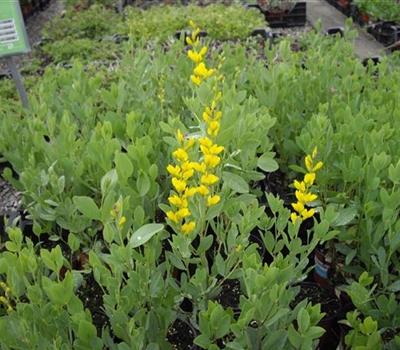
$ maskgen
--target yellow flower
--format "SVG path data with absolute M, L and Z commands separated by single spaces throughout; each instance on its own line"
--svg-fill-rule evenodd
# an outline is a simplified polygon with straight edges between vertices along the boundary
M 13 311 L 14 311 L 11 305 L 9 305 L 7 309 L 7 310 L 9 313 Z
M 308 186 L 312 186 L 315 180 L 316 174 L 314 173 L 309 173 L 304 176 L 304 183 Z
M 216 121 L 214 121 L 209 124 L 209 128 L 207 129 L 207 133 L 211 136 L 216 136 L 218 134 L 220 126 L 220 123 Z
M 176 177 L 180 177 L 181 171 L 181 169 L 179 165 L 174 166 L 170 165 L 167 166 L 167 171 L 172 175 Z
M 4 303 L 4 304 L 8 305 L 8 301 L 4 296 L 0 296 L 0 302 Z
M 118 224 L 119 227 L 122 227 L 125 223 L 126 221 L 126 217 L 124 216 L 122 216 L 119 221 Z
M 169 196 L 168 200 L 170 204 L 180 207 L 182 203 L 182 199 L 179 197 L 175 195 L 170 197 Z
M 210 119 L 211 115 L 209 114 L 205 111 L 202 116 L 203 116 L 203 120 L 208 124 L 211 122 Z
M 181 148 L 179 148 L 173 152 L 173 156 L 179 161 L 182 163 L 188 160 L 188 156 L 187 152 L 183 149 Z
M 178 178 L 174 177 L 172 179 L 172 184 L 177 191 L 179 193 L 183 192 L 186 188 L 186 184 L 187 185 L 185 181 L 177 179 Z
M 223 112 L 219 111 L 214 115 L 214 120 L 218 120 L 219 119 L 222 117 L 222 113 Z
M 117 214 L 116 210 L 113 209 L 110 211 L 110 215 L 114 218 L 118 217 L 117 216 Z
M 6 283 L 2 282 L 0 282 L 0 287 L 4 290 L 6 290 L 7 286 Z
M 206 164 L 203 162 L 200 164 L 196 162 L 194 162 L 193 167 L 194 170 L 201 173 L 205 173 L 206 171 Z
M 291 213 L 291 220 L 294 225 L 299 218 L 301 220 L 299 216 L 295 213 L 293 213 L 295 212 Z
M 203 47 L 202 47 L 199 53 L 200 56 L 201 54 L 202 58 L 207 52 L 207 47 L 205 46 Z
M 190 212 L 188 208 L 182 208 L 175 213 L 176 217 L 180 220 L 185 218 L 189 216 L 190 216 Z
M 209 194 L 209 189 L 204 185 L 200 185 L 202 186 L 197 187 L 197 193 L 199 193 L 199 194 L 204 196 Z
M 188 57 L 195 63 L 200 63 L 202 60 L 202 55 L 198 54 L 200 53 L 194 52 L 191 50 L 189 50 L 188 53 Z M 194 46 L 193 43 L 192 46 Z
M 203 146 L 207 148 L 210 148 L 213 144 L 212 140 L 210 138 L 206 137 L 202 138 L 199 138 L 198 140 L 201 146 Z
M 300 203 L 302 202 L 298 202 L 296 203 L 292 203 L 292 206 L 294 210 L 300 214 L 304 209 L 304 204 Z
M 312 172 L 312 165 L 313 161 L 311 156 L 309 155 L 307 155 L 305 159 L 305 163 L 307 171 L 310 173 Z
M 182 226 L 182 231 L 186 234 L 188 234 L 194 230 L 196 226 L 196 223 L 194 221 L 190 221 L 192 222 L 186 223 L 183 225 Z
M 189 45 L 193 46 L 194 44 L 191 38 L 190 37 L 186 37 L 186 43 Z
M 200 85 L 202 81 L 201 78 L 198 77 L 194 75 L 190 75 L 192 76 L 190 77 L 192 82 L 197 85 L 199 86 Z
M 296 180 L 294 180 L 294 185 L 297 190 L 299 190 L 299 191 L 304 193 L 306 190 L 305 184 L 304 182 L 300 182 Z
M 318 198 L 318 196 L 314 194 L 310 193 L 305 193 L 303 197 L 304 203 L 308 203 L 312 202 Z
M 219 146 L 216 144 L 215 144 L 211 146 L 209 150 L 210 154 L 216 155 L 220 153 L 224 150 L 224 147 L 223 146 Z
M 169 220 L 174 221 L 172 222 L 178 223 L 179 221 L 179 220 L 175 213 L 171 211 L 168 211 L 166 214 Z
M 304 220 L 313 216 L 315 212 L 314 208 L 309 210 L 305 209 L 301 212 L 301 216 L 303 220 Z
M 316 145 L 312 153 L 312 158 L 315 159 L 317 155 L 317 148 Z
M 208 78 L 209 77 L 213 74 L 215 70 L 213 69 L 207 69 L 205 64 L 204 62 L 200 62 L 196 67 L 194 70 L 194 74 L 197 76 L 204 78 Z
M 235 251 L 238 252 L 242 250 L 242 246 L 240 244 L 236 246 Z
M 186 188 L 184 195 L 185 198 L 188 198 L 196 194 L 197 192 L 197 188 Z M 185 205 L 187 208 L 187 204 Z M 185 202 L 187 203 L 187 201 Z
M 206 174 L 201 176 L 201 183 L 207 185 L 211 186 L 212 185 L 216 183 L 219 179 L 220 178 L 213 174 Z
M 185 151 L 189 150 L 194 144 L 195 142 L 196 141 L 192 138 L 190 138 L 187 142 L 184 148 Z
M 213 195 L 215 196 L 208 197 L 207 200 L 207 204 L 209 207 L 216 204 L 220 201 L 220 196 L 218 195 Z
M 194 170 L 192 169 L 190 169 L 186 171 L 182 174 L 182 178 L 185 180 L 186 180 L 190 179 L 193 176 L 194 172 Z
M 178 141 L 182 144 L 184 143 L 184 137 L 179 128 L 177 132 L 177 137 Z
M 220 162 L 220 157 L 214 155 L 208 154 L 207 153 L 204 157 L 204 161 L 206 165 L 210 168 L 215 168 Z
M 323 166 L 323 162 L 321 161 L 319 162 L 313 167 L 312 171 L 315 172 L 322 168 Z

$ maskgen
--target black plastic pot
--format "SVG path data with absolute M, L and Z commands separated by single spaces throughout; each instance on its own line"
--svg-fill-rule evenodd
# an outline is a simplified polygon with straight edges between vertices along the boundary
M 395 44 L 399 40 L 400 36 L 400 25 L 398 25 L 394 22 L 390 21 L 383 21 L 377 23 L 373 25 L 368 28 L 368 32 L 373 35 L 376 40 L 385 45 L 388 46 Z
M 306 25 L 306 14 L 307 2 L 299 2 L 295 3 L 292 9 L 278 12 L 274 11 L 263 11 L 258 4 L 247 4 L 246 7 L 249 8 L 256 8 L 262 12 L 270 28 L 302 26 Z

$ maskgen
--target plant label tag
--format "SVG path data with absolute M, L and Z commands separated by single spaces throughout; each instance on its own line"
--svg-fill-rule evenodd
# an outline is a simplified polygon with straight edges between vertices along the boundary
M 29 41 L 28 41 L 23 18 L 21 12 L 20 5 L 18 0 L 8 0 L 4 1 L 0 1 L 0 57 L 10 56 L 27 53 L 30 51 Z

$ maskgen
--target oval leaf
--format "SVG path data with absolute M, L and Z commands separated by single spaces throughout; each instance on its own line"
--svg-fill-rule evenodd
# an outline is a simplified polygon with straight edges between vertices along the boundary
M 257 164 L 259 168 L 266 172 L 273 172 L 279 169 L 279 166 L 277 162 L 272 158 L 271 159 L 271 154 L 267 153 L 264 153 L 263 155 L 259 157 L 258 162 Z
M 243 178 L 238 175 L 231 173 L 227 172 L 223 172 L 222 175 L 223 180 L 228 186 L 230 188 L 236 192 L 239 193 L 247 193 L 249 192 L 249 188 L 247 183 Z
M 157 233 L 164 229 L 164 225 L 160 224 L 148 224 L 143 226 L 135 232 L 133 234 L 130 239 L 130 240 L 129 244 L 131 248 L 135 248 L 145 243 L 150 239 Z
M 89 197 L 83 196 L 73 196 L 73 201 L 79 211 L 86 217 L 93 220 L 101 220 L 101 213 L 94 200 Z

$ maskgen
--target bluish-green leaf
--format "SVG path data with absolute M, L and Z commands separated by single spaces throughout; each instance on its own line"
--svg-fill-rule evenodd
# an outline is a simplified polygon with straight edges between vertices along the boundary
M 157 233 L 164 229 L 164 225 L 160 224 L 148 224 L 143 226 L 135 232 L 131 236 L 129 244 L 131 248 L 135 248 L 145 243 L 150 239 Z

